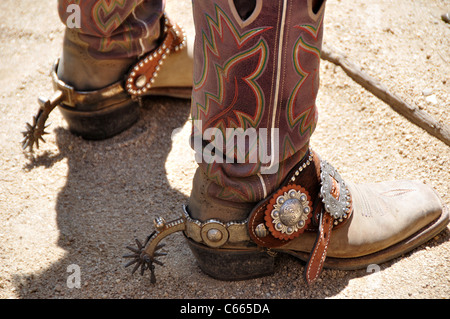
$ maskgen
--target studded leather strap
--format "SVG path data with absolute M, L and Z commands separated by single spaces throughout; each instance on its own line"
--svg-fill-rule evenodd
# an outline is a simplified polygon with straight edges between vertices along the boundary
M 316 241 L 307 264 L 305 272 L 305 279 L 309 285 L 313 284 L 320 274 L 323 268 L 324 262 L 326 258 L 328 246 L 331 237 L 333 225 L 333 218 L 328 214 L 322 214 Z
M 311 150 L 305 157 L 289 175 L 279 189 L 266 199 L 258 204 L 250 214 L 248 223 L 250 236 L 257 245 L 268 248 L 275 248 L 283 246 L 289 241 L 297 237 L 305 231 L 316 231 L 315 221 L 317 213 L 321 210 L 317 210 L 321 202 L 318 198 L 319 190 L 319 185 L 317 176 L 320 172 L 320 161 L 318 158 L 314 159 Z M 289 194 L 289 190 L 295 190 L 300 196 L 305 195 L 308 201 L 307 208 L 302 203 L 302 209 L 296 217 L 297 225 L 286 220 L 289 207 L 285 207 L 275 206 L 280 200 L 296 199 Z M 295 226 L 294 232 L 287 231 L 287 228 Z M 277 218 L 277 213 L 281 215 L 286 215 L 282 218 Z M 299 184 L 300 176 L 303 183 Z M 279 208 L 284 209 L 281 212 Z M 282 224 L 277 227 L 278 223 Z
M 172 24 L 166 16 L 165 20 L 164 33 L 164 38 L 162 42 L 155 50 L 151 52 L 144 58 L 139 61 L 131 70 L 126 81 L 126 90 L 131 96 L 138 97 L 144 95 L 152 86 L 164 61 L 169 54 L 180 50 L 186 46 L 186 37 L 183 30 L 177 24 Z
M 326 258 L 328 247 L 333 229 L 341 226 L 348 220 L 352 212 L 351 203 L 351 196 L 344 182 L 336 170 L 329 164 L 310 153 L 288 177 L 286 181 L 268 198 L 257 206 L 250 215 L 248 223 L 250 237 L 259 246 L 275 250 L 293 240 L 301 240 L 301 234 L 306 231 L 311 232 L 317 232 L 316 240 L 311 252 L 305 271 L 305 279 L 308 284 L 312 284 L 317 279 L 321 272 Z

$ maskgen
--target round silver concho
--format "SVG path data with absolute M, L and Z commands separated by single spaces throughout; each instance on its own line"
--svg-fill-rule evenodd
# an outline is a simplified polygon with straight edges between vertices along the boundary
M 296 232 L 304 227 L 309 214 L 311 210 L 309 206 L 309 202 L 306 194 L 300 192 L 294 189 L 292 189 L 277 198 L 273 209 L 271 213 L 272 220 L 275 229 L 283 234 L 290 235 Z
M 200 233 L 202 239 L 204 243 L 211 247 L 216 248 L 223 246 L 227 242 L 229 238 L 229 233 L 226 226 L 221 222 L 217 220 L 208 220 L 202 227 Z

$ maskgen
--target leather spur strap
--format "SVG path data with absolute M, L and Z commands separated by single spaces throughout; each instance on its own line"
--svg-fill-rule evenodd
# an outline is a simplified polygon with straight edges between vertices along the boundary
M 328 214 L 321 214 L 321 218 L 318 231 L 317 238 L 306 267 L 305 274 L 305 279 L 309 285 L 313 284 L 320 274 L 323 268 L 326 257 L 329 242 L 331 237 L 333 226 L 333 218 Z
M 348 220 L 352 212 L 352 205 L 351 196 L 345 183 L 336 170 L 329 164 L 310 151 L 294 170 L 290 173 L 284 183 L 268 198 L 259 204 L 251 213 L 248 222 L 249 235 L 256 244 L 267 249 L 282 250 L 282 246 L 293 240 L 301 240 L 301 235 L 305 232 L 316 232 L 317 236 L 309 257 L 305 270 L 305 279 L 308 284 L 312 284 L 318 277 L 322 271 L 333 229 L 341 226 Z
M 271 249 L 280 247 L 284 245 L 290 240 L 297 238 L 305 231 L 311 227 L 310 223 L 314 220 L 315 208 L 314 198 L 317 198 L 318 192 L 318 184 L 313 181 L 317 180 L 316 163 L 311 152 L 305 156 L 305 157 L 288 177 L 273 194 L 258 204 L 250 214 L 248 222 L 249 234 L 252 240 L 259 246 Z M 297 179 L 301 175 L 314 182 L 307 184 L 300 185 Z
M 168 55 L 173 52 L 176 52 L 182 49 L 186 46 L 186 36 L 183 29 L 176 24 L 172 24 L 166 16 L 165 20 L 164 33 L 164 38 L 161 44 L 153 51 L 149 53 L 146 57 L 142 59 L 132 68 L 126 80 L 126 89 L 129 94 L 134 97 L 138 97 L 144 95 L 153 85 L 160 69 Z
M 307 283 L 311 285 L 317 279 L 321 272 L 326 258 L 328 247 L 332 234 L 333 228 L 341 225 L 348 219 L 352 212 L 352 202 L 350 193 L 344 181 L 336 170 L 330 164 L 325 161 L 321 161 L 321 188 L 319 196 L 322 200 L 323 208 L 320 213 L 320 221 L 318 225 L 317 237 L 312 251 L 306 267 L 305 276 Z

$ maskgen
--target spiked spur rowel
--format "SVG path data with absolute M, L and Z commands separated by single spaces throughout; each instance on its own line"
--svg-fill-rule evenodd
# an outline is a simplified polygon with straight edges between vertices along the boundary
M 56 91 L 49 99 L 41 98 L 41 96 L 38 100 L 40 107 L 38 112 L 33 118 L 33 124 L 26 123 L 26 130 L 22 132 L 24 137 L 21 142 L 23 150 L 28 148 L 31 153 L 35 144 L 37 149 L 39 149 L 39 141 L 45 142 L 43 135 L 50 134 L 44 130 L 51 124 L 46 124 L 49 115 L 54 108 L 63 101 L 64 97 L 64 93 L 61 91 Z
M 150 270 L 151 274 L 151 283 L 156 283 L 155 268 L 154 263 L 161 266 L 164 266 L 164 263 L 160 262 L 157 257 L 165 256 L 168 254 L 163 252 L 157 252 L 166 245 L 162 244 L 158 245 L 155 250 L 152 256 L 151 256 L 145 252 L 145 247 L 151 238 L 153 237 L 156 232 L 153 232 L 147 239 L 144 245 L 137 239 L 135 239 L 136 244 L 137 248 L 135 247 L 127 246 L 126 248 L 132 252 L 131 254 L 127 254 L 122 257 L 125 258 L 132 258 L 132 260 L 125 265 L 125 269 L 126 268 L 132 265 L 135 265 L 132 271 L 132 275 L 140 268 L 141 277 L 144 274 L 146 270 Z
M 159 244 L 162 239 L 176 232 L 186 230 L 185 218 L 183 217 L 168 223 L 167 224 L 163 218 L 159 217 L 154 220 L 154 223 L 156 230 L 148 236 L 144 244 L 143 244 L 137 239 L 135 239 L 136 247 L 127 246 L 126 248 L 133 253 L 124 255 L 123 258 L 131 258 L 132 260 L 125 265 L 125 269 L 133 264 L 132 275 L 139 269 L 142 276 L 146 270 L 150 270 L 151 276 L 150 280 L 152 284 L 156 283 L 155 266 L 154 264 L 162 266 L 165 265 L 156 258 L 166 256 L 168 253 L 161 252 L 157 252 L 166 245 L 162 244 Z
M 42 133 L 37 133 L 37 119 L 39 116 L 39 112 L 37 116 L 33 116 L 33 123 L 31 124 L 27 122 L 26 125 L 26 131 L 21 132 L 24 136 L 21 142 L 23 150 L 24 150 L 29 147 L 30 152 L 33 152 L 33 146 L 36 145 L 36 148 L 39 149 L 39 139 L 43 142 L 45 142 L 44 138 L 41 136 L 48 134 L 48 132 L 42 131 Z M 45 125 L 44 129 L 48 127 L 50 125 Z

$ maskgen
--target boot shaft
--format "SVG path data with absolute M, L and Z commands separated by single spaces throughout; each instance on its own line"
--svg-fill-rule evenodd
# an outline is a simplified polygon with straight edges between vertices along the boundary
M 246 141 L 244 158 L 248 159 L 252 150 L 264 148 L 271 160 L 263 162 L 259 157 L 255 162 L 234 163 L 204 163 L 201 156 L 196 159 L 202 169 L 215 184 L 209 189 L 215 196 L 232 201 L 245 202 L 261 200 L 274 190 L 292 168 L 306 153 L 308 142 L 317 122 L 317 109 L 315 103 L 319 85 L 319 74 L 320 54 L 323 32 L 324 2 L 317 8 L 317 3 L 312 0 L 247 1 L 245 8 L 236 0 L 197 1 L 192 2 L 196 35 L 194 58 L 194 86 L 192 100 L 192 119 L 202 126 L 194 126 L 193 139 L 203 139 L 203 143 L 211 143 L 211 139 L 205 138 L 205 130 L 215 129 L 224 137 L 225 143 L 212 143 L 216 152 L 221 152 L 226 159 L 237 157 L 237 152 L 230 152 L 228 145 L 230 134 L 226 129 L 255 129 L 258 134 L 263 128 L 268 135 L 259 135 L 255 141 Z
M 145 0 L 127 1 L 87 0 L 74 2 L 69 0 L 58 0 L 58 10 L 60 18 L 67 28 L 77 33 L 79 38 L 75 42 L 85 47 L 92 58 L 100 60 L 135 58 L 143 55 L 154 48 L 154 43 L 161 33 L 161 25 L 160 20 L 164 12 L 165 0 L 143 1 Z

